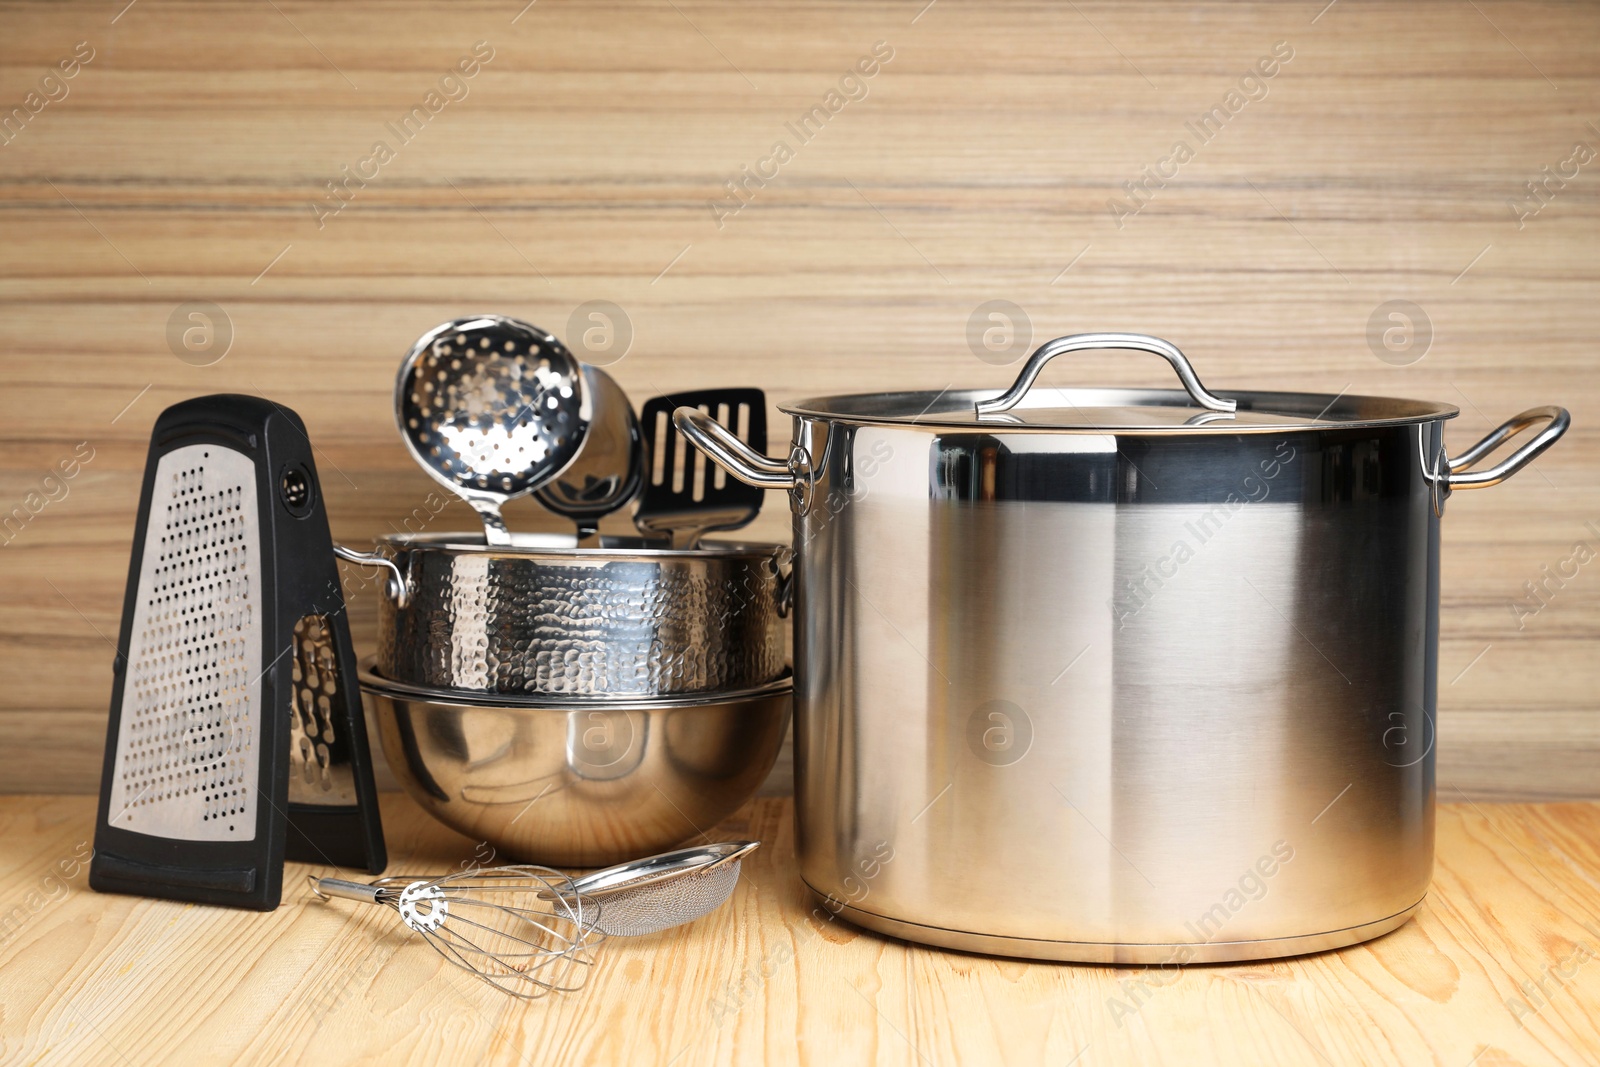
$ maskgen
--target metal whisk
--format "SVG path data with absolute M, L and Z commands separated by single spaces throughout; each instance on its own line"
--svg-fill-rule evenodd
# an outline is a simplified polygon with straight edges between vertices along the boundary
M 341 897 L 394 908 L 406 926 L 418 933 L 447 960 L 511 995 L 531 1000 L 552 991 L 569 992 L 582 988 L 592 961 L 589 950 L 606 937 L 595 925 L 600 911 L 593 901 L 575 888 L 573 880 L 558 871 L 538 866 L 504 866 L 469 870 L 432 878 L 388 877 L 365 883 L 308 876 L 313 892 L 321 898 Z
M 509 994 L 530 999 L 550 992 L 580 989 L 587 974 L 572 969 L 593 964 L 587 950 L 610 936 L 638 936 L 658 932 L 702 917 L 726 901 L 737 884 L 741 860 L 760 845 L 756 841 L 734 841 L 682 849 L 614 866 L 575 879 L 547 867 L 511 866 L 474 869 L 435 878 L 393 876 L 366 883 L 308 876 L 312 891 L 322 899 L 338 897 L 393 907 L 406 926 L 420 934 L 447 959 Z

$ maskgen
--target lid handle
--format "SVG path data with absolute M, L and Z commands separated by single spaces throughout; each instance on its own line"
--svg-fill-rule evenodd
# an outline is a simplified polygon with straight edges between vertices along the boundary
M 1204 388 L 1188 360 L 1177 347 L 1162 339 L 1146 335 L 1123 333 L 1087 333 L 1060 337 L 1042 344 L 1030 356 L 1015 382 L 1003 394 L 975 403 L 976 414 L 980 417 L 1008 411 L 1023 399 L 1046 364 L 1055 357 L 1068 352 L 1103 349 L 1118 349 L 1142 351 L 1162 356 L 1171 364 L 1188 394 L 1198 405 L 1211 411 L 1232 413 L 1237 409 L 1237 401 L 1217 397 Z

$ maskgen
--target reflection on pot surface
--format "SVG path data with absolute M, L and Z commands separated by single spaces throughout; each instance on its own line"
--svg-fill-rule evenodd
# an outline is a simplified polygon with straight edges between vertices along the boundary
M 793 403 L 794 439 L 787 461 L 752 455 L 690 409 L 674 414 L 686 435 L 738 478 L 791 491 L 796 555 L 795 637 L 797 850 L 802 877 L 818 899 L 847 899 L 846 882 L 878 842 L 889 842 L 896 859 L 842 916 L 871 929 L 961 950 L 1096 962 L 1251 959 L 1333 948 L 1376 936 L 1405 922 L 1428 890 L 1433 858 L 1440 521 L 1452 491 L 1493 486 L 1528 464 L 1567 430 L 1568 413 L 1553 407 L 1525 411 L 1452 460 L 1444 454 L 1449 405 L 1376 397 L 1251 392 L 1209 393 L 1176 347 L 1155 338 L 1110 333 L 1058 339 L 1040 347 L 1006 393 L 972 390 L 828 397 Z M 1172 364 L 1184 390 L 1030 389 L 1047 360 L 1069 351 L 1109 348 L 1149 351 Z M 1242 872 L 1276 849 L 1292 856 L 1255 895 L 1235 901 Z M 1539 430 L 1497 465 L 1481 464 L 1498 446 L 1536 426 Z M 979 856 L 983 878 L 952 877 Z
M 510 547 L 489 548 L 477 534 L 385 534 L 375 555 L 341 548 L 342 557 L 353 562 L 384 568 L 388 581 L 379 600 L 378 666 L 384 677 L 408 685 L 486 693 L 563 698 L 625 698 L 743 690 L 770 683 L 785 671 L 790 550 L 780 545 L 706 541 L 694 549 L 669 550 L 637 538 L 603 538 L 598 545 L 578 547 L 571 536 L 514 535 Z
M 705 832 L 752 797 L 774 764 L 787 729 L 791 700 L 790 678 L 741 693 L 632 702 L 471 697 L 390 683 L 373 673 L 370 661 L 361 676 L 368 713 L 391 768 L 413 799 L 443 823 L 516 859 L 564 867 L 600 866 L 661 851 Z

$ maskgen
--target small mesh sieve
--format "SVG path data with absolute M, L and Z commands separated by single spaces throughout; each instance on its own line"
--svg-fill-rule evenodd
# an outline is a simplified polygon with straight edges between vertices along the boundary
M 730 897 L 738 882 L 742 858 L 760 846 L 756 841 L 722 843 L 679 850 L 601 870 L 573 880 L 573 890 L 599 905 L 595 929 L 612 936 L 641 936 L 691 922 L 718 908 Z

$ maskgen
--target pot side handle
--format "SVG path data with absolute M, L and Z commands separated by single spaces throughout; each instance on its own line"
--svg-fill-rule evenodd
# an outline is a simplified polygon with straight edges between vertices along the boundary
M 766 489 L 793 490 L 799 485 L 803 474 L 797 457 L 788 463 L 772 459 L 756 451 L 709 416 L 693 407 L 681 406 L 674 410 L 673 421 L 680 433 L 732 476 L 747 484 Z
M 1171 364 L 1188 394 L 1201 407 L 1217 412 L 1233 413 L 1237 408 L 1237 401 L 1215 396 L 1203 386 L 1189 361 L 1176 346 L 1165 340 L 1147 335 L 1120 333 L 1087 333 L 1060 337 L 1044 343 L 1032 353 L 1012 386 L 998 396 L 976 402 L 974 406 L 978 417 L 1006 412 L 1020 402 L 1032 386 L 1045 365 L 1056 356 L 1069 352 L 1099 349 L 1113 349 L 1143 351 L 1161 356 Z
M 385 587 L 386 594 L 398 608 L 405 608 L 409 599 L 408 588 L 404 575 L 393 561 L 380 553 L 364 553 L 335 542 L 333 548 L 335 556 L 357 565 L 382 567 L 389 571 Z
M 1448 473 L 1444 478 L 1450 490 L 1485 488 L 1496 485 L 1515 474 L 1541 454 L 1566 433 L 1570 426 L 1570 415 L 1566 409 L 1556 406 L 1544 406 L 1528 409 L 1509 419 L 1457 457 L 1448 461 Z M 1481 471 L 1470 470 L 1474 464 L 1495 450 L 1503 443 L 1543 420 L 1547 424 L 1534 437 L 1500 463 Z

